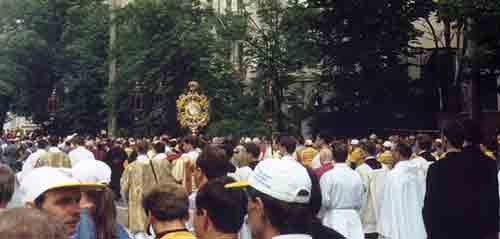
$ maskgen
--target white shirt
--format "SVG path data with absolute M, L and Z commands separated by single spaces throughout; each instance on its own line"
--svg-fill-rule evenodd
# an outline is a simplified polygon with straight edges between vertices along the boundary
M 419 172 L 425 177 L 426 177 L 428 169 L 432 163 L 432 162 L 427 161 L 425 158 L 418 156 L 412 159 L 411 160 L 415 162 L 417 165 L 419 169 Z
M 322 205 L 328 210 L 331 209 L 359 209 L 361 206 L 361 198 L 363 191 L 363 186 L 361 176 L 344 163 L 337 163 L 335 167 L 324 174 L 321 178 L 320 183 L 323 199 Z
M 291 160 L 297 162 L 297 161 L 294 155 L 288 154 L 285 155 L 280 159 L 285 160 Z
M 71 165 L 77 165 L 78 162 L 82 160 L 95 160 L 95 158 L 92 152 L 88 150 L 84 147 L 82 146 L 78 146 L 77 148 L 71 151 L 68 155 L 70 159 L 71 163 Z
M 427 238 L 422 215 L 422 211 L 425 192 L 425 177 L 421 174 L 418 163 L 412 160 L 407 160 L 398 162 L 393 170 L 389 171 L 383 195 L 380 211 L 380 217 L 378 221 L 378 231 L 381 236 L 393 239 L 423 239 Z
M 361 177 L 359 174 L 350 168 L 344 163 L 337 163 L 333 169 L 327 172 L 320 178 L 320 183 L 323 201 L 322 202 L 322 209 L 324 212 L 323 224 L 328 227 L 333 228 L 347 238 L 352 239 L 364 239 L 364 235 L 360 217 L 358 212 L 362 205 L 363 185 Z
M 312 236 L 305 234 L 287 234 L 283 235 L 279 235 L 271 238 L 274 239 L 312 239 Z
M 47 152 L 46 150 L 42 149 L 38 149 L 37 151 L 29 155 L 27 159 L 25 161 L 23 165 L 21 174 L 19 174 L 18 179 L 20 181 L 21 181 L 23 177 L 29 174 L 34 168 L 38 161 L 41 156 Z

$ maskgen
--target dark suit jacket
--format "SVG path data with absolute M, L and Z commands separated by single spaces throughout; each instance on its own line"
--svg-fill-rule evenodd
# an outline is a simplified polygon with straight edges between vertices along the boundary
M 426 151 L 420 153 L 417 155 L 425 159 L 429 162 L 435 162 L 436 160 L 436 158 L 430 153 L 432 152 Z
M 426 192 L 423 212 L 424 222 L 429 239 L 456 238 L 474 238 L 481 239 L 488 235 L 498 232 L 499 208 L 499 203 L 498 184 L 495 161 L 488 158 L 482 153 L 478 147 L 465 148 L 462 152 L 450 152 L 442 159 L 431 165 L 428 171 L 427 178 Z

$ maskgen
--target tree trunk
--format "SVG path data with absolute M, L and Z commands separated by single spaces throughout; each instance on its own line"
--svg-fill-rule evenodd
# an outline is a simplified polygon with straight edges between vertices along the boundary
M 466 57 L 468 61 L 469 65 L 468 64 L 469 72 L 468 79 L 470 83 L 470 118 L 479 122 L 480 122 L 481 118 L 481 112 L 480 89 L 480 61 L 479 46 L 477 41 L 478 37 L 477 36 L 478 32 L 477 31 L 476 22 L 474 18 L 468 18 L 467 23 L 469 27 L 467 34 L 469 35 L 468 40 L 468 47 L 466 53 Z
M 117 132 L 117 123 L 116 100 L 114 96 L 114 88 L 116 80 L 117 75 L 117 71 L 116 67 L 117 63 L 116 59 L 114 55 L 114 51 L 116 43 L 116 25 L 114 21 L 115 17 L 115 10 L 117 6 L 116 0 L 111 0 L 110 9 L 111 7 L 110 20 L 111 18 L 110 31 L 110 55 L 111 59 L 109 67 L 108 92 L 107 93 L 109 97 L 111 97 L 109 105 L 108 120 L 108 124 L 107 131 L 109 137 L 115 137 Z

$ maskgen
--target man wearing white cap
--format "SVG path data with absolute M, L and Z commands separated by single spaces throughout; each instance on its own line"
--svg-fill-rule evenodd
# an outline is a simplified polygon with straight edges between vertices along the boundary
M 70 171 L 59 168 L 43 167 L 34 170 L 28 175 L 26 175 L 20 186 L 20 190 L 23 196 L 22 201 L 25 207 L 39 209 L 62 220 L 66 227 L 68 235 L 73 234 L 80 219 L 80 201 L 82 189 L 97 189 L 104 186 L 97 184 L 88 184 L 82 183 L 73 177 Z
M 277 160 L 267 159 L 258 164 L 254 172 L 247 182 L 239 182 L 226 185 L 226 189 L 246 187 L 249 198 L 247 206 L 248 212 L 248 223 L 251 229 L 252 238 L 261 239 L 283 238 L 304 239 L 312 239 L 312 222 L 313 216 L 309 207 L 309 203 L 311 195 L 312 182 L 305 168 L 301 165 L 291 160 Z
M 334 156 L 336 163 L 334 168 L 323 175 L 320 180 L 323 201 L 322 206 L 325 213 L 323 219 L 323 224 L 337 231 L 349 239 L 365 239 L 360 217 L 358 213 L 362 205 L 363 187 L 362 179 L 360 175 L 346 164 L 347 156 L 347 148 L 345 144 L 334 145 Z

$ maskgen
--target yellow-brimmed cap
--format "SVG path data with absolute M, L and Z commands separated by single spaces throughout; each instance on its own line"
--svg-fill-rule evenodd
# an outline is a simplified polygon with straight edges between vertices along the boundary
M 250 186 L 250 184 L 246 181 L 239 181 L 237 182 L 236 182 L 228 184 L 225 185 L 225 188 L 242 188 Z

